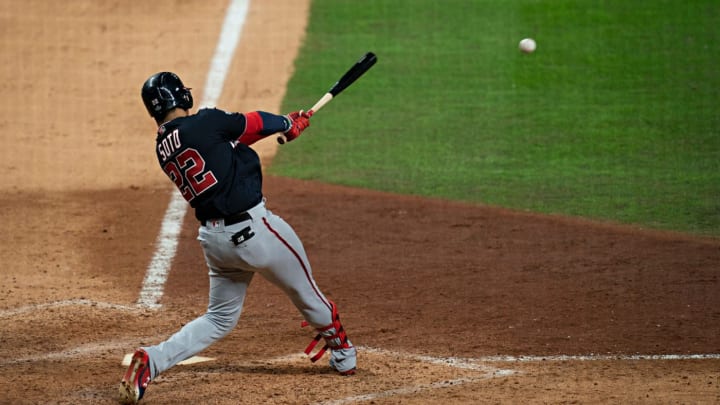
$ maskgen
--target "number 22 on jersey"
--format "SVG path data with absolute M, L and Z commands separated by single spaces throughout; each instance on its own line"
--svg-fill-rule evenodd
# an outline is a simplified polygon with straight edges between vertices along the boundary
M 205 168 L 206 164 L 204 159 L 196 149 L 192 148 L 188 148 L 183 150 L 175 156 L 171 158 L 172 154 L 177 150 L 181 148 L 179 137 L 179 130 L 175 129 L 158 144 L 158 151 L 163 160 L 170 158 L 163 166 L 163 169 L 168 176 L 176 185 L 184 198 L 189 202 L 217 183 L 217 180 L 213 173 Z

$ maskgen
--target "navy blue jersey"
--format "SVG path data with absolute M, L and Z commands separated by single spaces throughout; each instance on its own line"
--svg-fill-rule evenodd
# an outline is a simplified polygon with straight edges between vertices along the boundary
M 183 196 L 195 210 L 195 215 L 198 220 L 203 220 L 226 217 L 233 214 L 245 211 L 262 201 L 262 176 L 260 158 L 253 149 L 236 141 L 246 129 L 246 120 L 243 114 L 226 112 L 218 109 L 200 109 L 196 114 L 175 119 L 159 127 L 156 142 L 156 151 L 159 164 L 163 170 L 177 186 Z

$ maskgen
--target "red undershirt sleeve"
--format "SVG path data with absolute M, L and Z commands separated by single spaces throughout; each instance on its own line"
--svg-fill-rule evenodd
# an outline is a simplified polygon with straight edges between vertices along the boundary
M 246 119 L 246 125 L 244 133 L 238 138 L 239 142 L 249 146 L 263 138 L 263 136 L 259 134 L 262 129 L 262 119 L 258 112 L 254 111 L 249 113 L 244 114 Z
M 289 129 L 290 124 L 286 117 L 262 111 L 252 111 L 244 114 L 246 119 L 246 125 L 244 133 L 238 139 L 239 142 L 249 146 L 268 135 L 279 132 L 283 132 Z

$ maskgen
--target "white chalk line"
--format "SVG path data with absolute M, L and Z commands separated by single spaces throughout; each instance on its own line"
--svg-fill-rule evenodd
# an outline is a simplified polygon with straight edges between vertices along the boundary
M 140 294 L 137 302 L 139 306 L 151 309 L 157 309 L 161 307 L 160 301 L 164 292 L 164 286 L 167 279 L 170 266 L 175 256 L 178 244 L 178 238 L 187 208 L 187 203 L 176 189 L 172 194 L 171 199 L 163 219 L 160 232 L 156 241 L 156 250 L 147 269 Z M 227 10 L 217 45 L 207 75 L 201 107 L 207 107 L 214 106 L 221 95 L 226 77 L 232 61 L 248 11 L 250 0 L 231 0 Z
M 408 360 L 428 364 L 451 367 L 451 368 L 471 370 L 473 371 L 499 373 L 498 375 L 506 375 L 505 370 L 500 370 L 494 367 L 489 366 L 476 361 L 476 359 L 469 359 L 453 357 L 436 357 L 424 355 L 420 355 L 364 346 L 356 346 L 360 355 L 365 354 L 374 354 L 381 356 L 393 357 L 402 360 Z M 302 353 L 293 353 L 288 355 L 276 357 L 263 361 L 269 363 L 287 363 L 306 359 L 309 357 Z
M 513 356 L 509 355 L 487 356 L 482 356 L 470 358 L 450 357 L 436 357 L 419 355 L 369 347 L 357 346 L 364 351 L 371 353 L 376 353 L 416 360 L 434 364 L 439 364 L 443 363 L 458 368 L 467 368 L 481 371 L 484 363 L 524 363 L 550 361 L 552 362 L 571 361 L 640 361 L 644 360 L 653 361 L 703 360 L 720 360 L 720 354 L 711 353 L 701 354 L 637 354 L 629 355 L 617 354 L 559 355 L 553 355 L 541 356 L 529 355 Z
M 10 365 L 22 363 L 30 363 L 41 362 L 51 360 L 70 360 L 82 357 L 87 357 L 94 356 L 100 353 L 118 349 L 134 344 L 143 339 L 134 338 L 134 339 L 117 340 L 102 342 L 90 343 L 64 350 L 48 353 L 32 355 L 8 360 L 0 361 L 0 366 Z
M 615 360 L 624 361 L 641 361 L 645 360 L 652 361 L 698 360 L 716 360 L 720 359 L 720 354 L 653 354 L 617 355 L 601 355 L 597 354 L 583 355 L 562 355 L 540 356 L 485 356 L 474 359 L 479 362 L 524 363 L 540 362 L 587 361 L 611 361 Z
M 183 219 L 187 209 L 186 202 L 180 193 L 176 189 L 172 194 L 170 202 L 164 216 L 159 234 L 156 241 L 156 249 L 152 259 L 147 269 L 137 303 L 139 306 L 151 309 L 158 309 L 162 306 L 158 303 L 162 297 L 164 290 L 164 286 L 167 279 L 169 269 L 176 252 L 178 243 L 178 236 L 182 227 Z
M 0 311 L 0 319 L 21 315 L 41 310 L 66 307 L 69 306 L 82 306 L 93 307 L 103 309 L 108 309 L 131 312 L 135 312 L 141 310 L 136 306 L 130 306 L 118 304 L 103 302 L 92 301 L 87 299 L 72 299 L 32 305 Z
M 403 395 L 410 395 L 432 390 L 459 386 L 465 384 L 496 378 L 506 377 L 517 373 L 519 371 L 507 369 L 500 369 L 483 364 L 472 358 L 446 357 L 439 357 L 420 355 L 364 346 L 358 346 L 358 352 L 363 353 L 369 353 L 441 366 L 466 370 L 479 371 L 479 375 L 427 383 L 415 384 L 383 391 L 350 396 L 338 399 L 316 402 L 315 405 L 340 405 L 374 400 Z
M 359 350 L 366 353 L 371 353 L 410 360 L 437 365 L 443 365 L 460 369 L 465 369 L 484 372 L 491 371 L 499 371 L 495 368 L 482 364 L 477 359 L 473 358 L 445 357 L 438 357 L 408 353 L 364 346 L 358 346 Z
M 341 399 L 317 402 L 313 405 L 340 405 L 374 400 L 402 395 L 409 395 L 431 390 L 443 388 L 454 387 L 487 379 L 493 377 L 476 377 L 472 378 L 462 378 L 425 384 L 420 384 L 409 386 L 378 392 L 346 397 Z

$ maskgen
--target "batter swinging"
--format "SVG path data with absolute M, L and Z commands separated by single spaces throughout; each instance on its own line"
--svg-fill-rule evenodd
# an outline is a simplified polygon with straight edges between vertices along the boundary
M 195 215 L 200 224 L 198 237 L 209 269 L 210 285 L 208 309 L 205 314 L 189 323 L 163 343 L 137 349 L 120 385 L 120 403 L 135 404 L 142 398 L 149 382 L 174 365 L 200 352 L 230 332 L 237 324 L 249 284 L 256 272 L 284 291 L 305 319 L 319 333 L 305 351 L 309 354 L 317 342 L 324 338 L 325 346 L 310 359 L 316 362 L 329 348 L 330 354 L 329 366 L 342 375 L 354 375 L 356 368 L 356 350 L 345 333 L 335 304 L 326 298 L 315 283 L 306 253 L 298 236 L 284 220 L 267 209 L 263 195 L 261 165 L 257 153 L 248 146 L 267 136 L 282 132 L 289 142 L 295 139 L 309 126 L 310 114 L 299 110 L 284 116 L 258 111 L 243 114 L 226 112 L 218 109 L 201 109 L 195 114 L 188 113 L 194 104 L 191 92 L 173 72 L 159 72 L 146 80 L 141 93 L 146 109 L 158 125 L 156 151 L 160 166 L 195 210 Z

